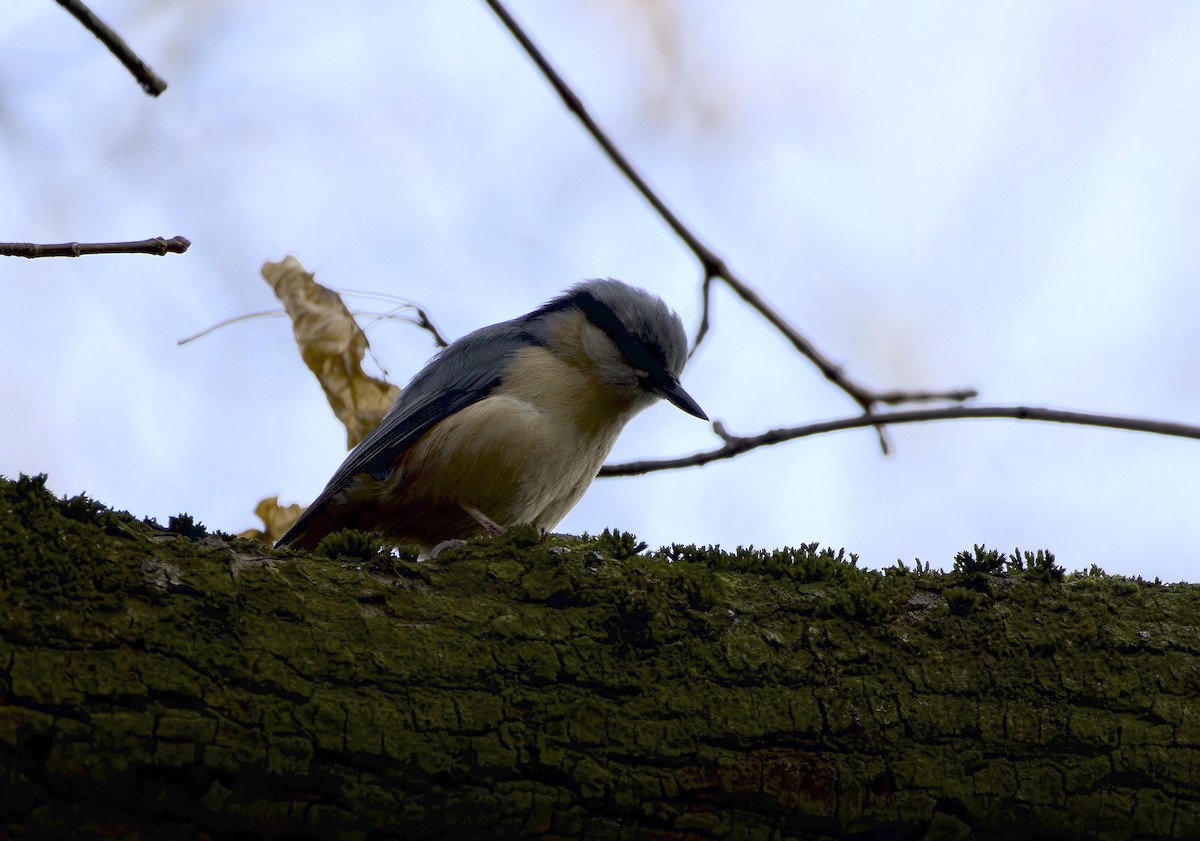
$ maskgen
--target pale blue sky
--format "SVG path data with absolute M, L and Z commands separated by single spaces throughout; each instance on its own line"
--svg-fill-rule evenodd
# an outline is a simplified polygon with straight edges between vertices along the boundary
M 292 252 L 332 287 L 375 290 L 421 301 L 450 336 L 526 311 L 582 277 L 614 276 L 660 293 L 695 329 L 700 272 L 690 256 L 601 155 L 480 1 L 321 4 L 307 0 L 165 4 L 134 0 L 91 3 L 171 85 L 159 101 L 147 97 L 102 46 L 55 4 L 18 0 L 0 25 L 0 240 L 49 242 L 185 235 L 195 243 L 188 255 L 0 262 L 0 340 L 7 351 L 0 414 L 0 473 L 48 472 L 52 488 L 162 519 L 184 510 L 227 532 L 254 526 L 253 505 L 266 494 L 307 503 L 344 457 L 343 434 L 299 358 L 284 320 L 242 323 L 180 349 L 174 341 L 229 316 L 275 305 L 257 267 Z M 838 3 L 513 0 L 511 7 L 669 204 L 752 285 L 855 377 L 882 388 L 977 386 L 985 403 L 1024 403 L 1200 423 L 1200 248 L 1200 6 L 1186 2 Z M 916 557 L 942 566 L 971 543 L 1053 550 L 1067 567 L 1197 580 L 1200 443 L 1123 433 L 995 420 L 894 428 L 895 455 L 884 459 L 868 430 L 807 439 L 696 470 L 598 482 L 560 528 L 575 532 L 622 527 L 649 541 L 779 546 L 818 541 L 855 552 L 871 567 Z M 683 379 L 712 417 L 743 433 L 854 413 L 854 407 L 729 294 L 718 292 L 714 332 Z M 637 418 L 618 445 L 613 460 L 677 455 L 717 444 L 705 425 L 664 405 Z M 388 323 L 369 332 L 378 357 L 401 384 L 433 351 L 424 333 Z

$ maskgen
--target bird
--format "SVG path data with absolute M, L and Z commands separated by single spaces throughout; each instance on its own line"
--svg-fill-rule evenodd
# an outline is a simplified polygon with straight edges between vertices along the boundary
M 526 522 L 547 533 L 581 500 L 627 422 L 661 398 L 700 420 L 709 418 L 679 382 L 688 357 L 686 336 L 681 320 L 659 297 L 613 278 L 580 282 L 526 315 L 473 331 L 437 353 L 412 379 L 376 427 L 350 453 L 323 490 L 275 545 L 311 551 L 328 534 L 348 528 L 375 533 L 395 544 L 417 545 L 426 558 L 443 546 Z

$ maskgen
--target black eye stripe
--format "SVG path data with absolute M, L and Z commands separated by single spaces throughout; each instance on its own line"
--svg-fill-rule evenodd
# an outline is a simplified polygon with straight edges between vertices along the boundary
M 592 323 L 612 339 L 622 353 L 632 365 L 648 373 L 653 381 L 657 381 L 665 376 L 665 360 L 661 359 L 644 344 L 633 336 L 611 307 L 588 292 L 581 292 L 574 297 L 580 308 Z

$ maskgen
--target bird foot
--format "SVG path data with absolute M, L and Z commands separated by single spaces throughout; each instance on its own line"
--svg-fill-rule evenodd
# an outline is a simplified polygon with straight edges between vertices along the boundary
M 505 528 L 492 520 L 480 511 L 474 508 L 464 506 L 464 510 L 469 514 L 489 533 L 495 535 L 499 535 L 505 533 Z

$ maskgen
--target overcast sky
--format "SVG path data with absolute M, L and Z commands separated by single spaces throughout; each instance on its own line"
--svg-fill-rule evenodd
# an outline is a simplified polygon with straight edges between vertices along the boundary
M 584 277 L 615 276 L 664 296 L 693 331 L 699 316 L 699 266 L 579 128 L 481 1 L 453 0 L 390 3 L 93 1 L 92 5 L 171 86 L 159 100 L 148 97 L 104 48 L 55 3 L 13 0 L 0 21 L 0 240 L 54 242 L 185 235 L 195 244 L 186 255 L 1 261 L 0 475 L 47 472 L 51 488 L 163 520 L 183 510 L 226 532 L 253 527 L 260 497 L 309 502 L 344 457 L 344 434 L 297 354 L 285 319 L 242 322 L 181 348 L 176 341 L 227 317 L 277 306 L 257 268 L 293 253 L 328 286 L 402 296 L 422 303 L 448 336 L 520 314 Z M 1200 5 L 1189 2 L 826 3 L 512 0 L 512 9 L 659 192 L 715 251 L 853 377 L 882 389 L 976 387 L 987 404 L 1042 405 L 1200 423 L 1200 51 Z M 971 544 L 1053 550 L 1067 568 L 1198 581 L 1200 441 L 1010 421 L 963 421 L 892 428 L 893 456 L 882 457 L 872 431 L 843 432 L 778 446 L 699 469 L 596 482 L 561 530 L 629 529 L 655 546 L 674 542 L 775 547 L 816 541 L 858 553 L 869 567 L 918 558 L 942 567 Z M 701 405 L 735 434 L 854 414 L 856 407 L 728 292 L 717 292 L 714 331 L 682 378 Z M 680 455 L 719 444 L 706 425 L 664 404 L 635 419 L 619 442 L 612 461 Z M 401 385 L 434 350 L 427 334 L 392 321 L 369 329 L 376 357 Z

